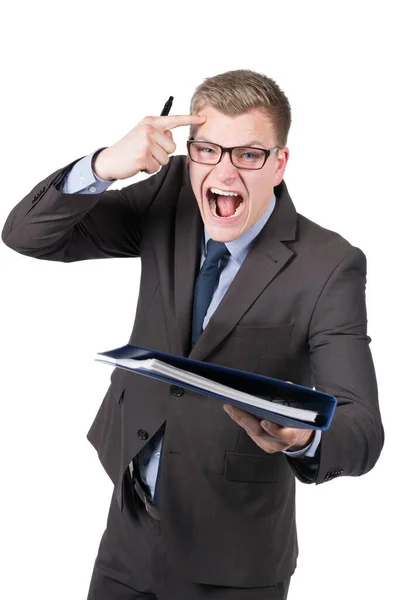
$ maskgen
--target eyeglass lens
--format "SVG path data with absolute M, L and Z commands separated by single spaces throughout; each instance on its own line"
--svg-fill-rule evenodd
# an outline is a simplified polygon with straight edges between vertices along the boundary
M 250 147 L 237 147 L 232 150 L 232 162 L 235 166 L 240 168 L 257 169 L 263 166 L 266 154 L 264 151 Z M 207 164 L 217 164 L 221 156 L 221 148 L 218 146 L 211 143 L 199 142 L 194 142 L 190 144 L 190 157 L 196 162 Z

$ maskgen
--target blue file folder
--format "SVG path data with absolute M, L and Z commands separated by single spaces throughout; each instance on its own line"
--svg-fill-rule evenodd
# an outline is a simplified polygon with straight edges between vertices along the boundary
M 266 419 L 284 426 L 321 430 L 325 430 L 329 428 L 336 407 L 337 401 L 335 397 L 319 391 L 296 384 L 258 374 L 191 359 L 153 350 L 130 344 L 105 352 L 97 353 L 105 358 L 96 358 L 95 360 L 142 375 L 160 380 L 205 395 L 213 397 L 223 402 L 235 405 L 261 419 Z M 277 403 L 318 412 L 315 422 L 284 416 L 266 409 L 252 406 L 246 402 L 234 400 L 227 394 L 215 393 L 204 389 L 200 386 L 188 384 L 175 377 L 163 375 L 139 368 L 132 369 L 126 366 L 118 365 L 118 359 L 132 359 L 141 360 L 154 358 L 172 366 L 200 376 L 247 394 Z

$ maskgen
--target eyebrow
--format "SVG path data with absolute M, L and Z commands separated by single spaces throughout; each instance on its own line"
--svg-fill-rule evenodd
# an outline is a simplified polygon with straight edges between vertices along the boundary
M 241 144 L 235 147 L 245 147 L 258 146 L 263 148 L 263 145 L 261 141 L 257 140 L 252 140 L 252 141 L 245 143 Z M 216 143 L 201 136 L 200 137 L 195 140 L 209 143 Z

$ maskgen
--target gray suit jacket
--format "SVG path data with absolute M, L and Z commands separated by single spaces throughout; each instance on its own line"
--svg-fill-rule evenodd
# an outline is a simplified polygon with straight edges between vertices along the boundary
M 17 252 L 42 259 L 68 262 L 86 259 L 141 256 L 142 272 L 136 318 L 129 341 L 142 346 L 288 380 L 335 395 L 339 404 L 330 429 L 323 433 L 314 471 L 303 461 L 291 459 L 280 453 L 266 454 L 223 411 L 219 402 L 188 391 L 178 398 L 165 383 L 116 369 L 111 376 L 111 383 L 88 435 L 115 487 L 115 496 L 120 512 L 123 508 L 127 465 L 166 421 L 161 484 L 161 507 L 163 530 L 171 562 L 185 578 L 198 582 L 237 586 L 266 586 L 288 578 L 295 569 L 297 550 L 295 515 L 295 476 L 305 482 L 323 483 L 339 475 L 358 476 L 372 469 L 379 456 L 384 438 L 378 405 L 376 379 L 369 347 L 365 301 L 366 262 L 363 253 L 334 232 L 324 229 L 296 212 L 284 182 L 275 188 L 277 206 L 194 348 L 190 351 L 191 316 L 194 284 L 198 270 L 202 222 L 182 156 L 176 156 L 156 174 L 144 181 L 97 195 L 63 195 L 57 187 L 76 160 L 39 183 L 11 212 L 3 229 L 3 241 Z

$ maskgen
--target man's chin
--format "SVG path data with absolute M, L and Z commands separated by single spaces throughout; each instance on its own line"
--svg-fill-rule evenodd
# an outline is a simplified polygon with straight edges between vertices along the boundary
M 241 236 L 244 232 L 243 228 L 243 224 L 236 223 L 231 225 L 223 223 L 220 224 L 211 219 L 206 219 L 204 222 L 206 230 L 209 235 L 213 240 L 226 243 L 234 240 Z

